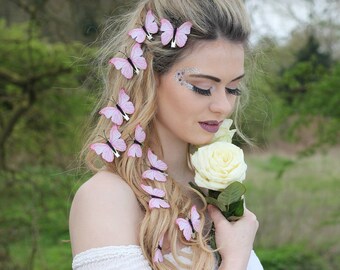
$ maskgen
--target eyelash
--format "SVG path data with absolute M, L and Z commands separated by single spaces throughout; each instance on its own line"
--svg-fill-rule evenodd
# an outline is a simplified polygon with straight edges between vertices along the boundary
M 211 96 L 211 93 L 210 89 L 203 89 L 199 88 L 194 85 L 192 85 L 192 90 L 197 93 L 205 96 Z
M 210 89 L 203 89 L 196 87 L 198 86 L 192 85 L 192 90 L 197 93 L 205 96 L 211 96 L 211 93 Z M 225 88 L 226 92 L 229 94 L 231 94 L 236 96 L 240 96 L 242 91 L 237 88 L 234 89 L 230 88 Z
M 240 96 L 241 94 L 241 90 L 237 88 L 234 89 L 230 88 L 226 88 L 226 91 L 230 94 L 237 96 Z

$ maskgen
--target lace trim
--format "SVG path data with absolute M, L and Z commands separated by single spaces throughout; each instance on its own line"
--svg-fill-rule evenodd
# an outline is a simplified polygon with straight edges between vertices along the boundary
M 145 267 L 145 269 L 150 269 L 148 262 L 143 255 L 140 246 L 136 245 L 126 245 L 122 246 L 108 246 L 96 248 L 92 248 L 78 254 L 73 258 L 72 267 L 74 269 L 85 266 L 100 262 L 101 263 L 105 263 L 105 261 L 111 260 L 110 263 L 114 261 L 118 263 L 131 264 L 135 267 Z M 132 268 L 135 269 L 140 269 L 138 268 Z
M 118 267 L 126 266 L 123 269 L 146 269 L 151 270 L 150 266 L 148 262 L 144 256 L 141 247 L 138 245 L 122 245 L 120 246 L 108 246 L 90 249 L 75 255 L 72 264 L 72 269 L 99 269 L 97 268 L 91 268 L 91 263 L 95 267 L 98 265 L 94 263 L 103 263 L 104 266 L 106 261 L 108 263 L 112 266 L 113 262 L 117 268 L 104 268 L 107 269 L 122 269 Z M 264 270 L 259 260 L 254 251 L 251 251 L 250 259 L 248 265 L 247 270 Z M 172 254 L 173 253 L 163 254 L 164 258 L 165 258 L 176 265 L 176 263 Z M 192 250 L 190 246 L 180 249 L 186 253 L 191 254 Z M 179 256 L 183 263 L 190 264 L 190 260 L 182 256 Z M 217 269 L 216 264 L 214 269 Z

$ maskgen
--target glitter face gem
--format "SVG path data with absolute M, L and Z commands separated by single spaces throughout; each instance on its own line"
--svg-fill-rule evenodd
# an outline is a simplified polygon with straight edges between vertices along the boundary
M 199 72 L 197 68 L 185 68 L 185 69 L 177 71 L 176 72 L 174 77 L 175 79 L 180 85 L 185 87 L 190 90 L 193 90 L 193 85 L 192 85 L 185 80 L 185 78 L 187 75 L 194 74 L 198 74 Z

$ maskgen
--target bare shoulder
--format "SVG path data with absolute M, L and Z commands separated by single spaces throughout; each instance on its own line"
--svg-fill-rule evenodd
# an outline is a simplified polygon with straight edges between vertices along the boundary
M 143 218 L 143 213 L 136 198 L 134 193 L 127 183 L 117 175 L 107 171 L 100 171 L 87 181 L 77 190 L 72 203 L 69 219 L 69 227 L 73 256 L 91 248 L 115 245 L 121 245 L 138 244 L 139 225 Z

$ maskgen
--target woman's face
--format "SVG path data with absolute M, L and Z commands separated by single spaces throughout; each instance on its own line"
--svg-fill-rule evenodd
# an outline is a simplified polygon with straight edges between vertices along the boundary
M 156 125 L 164 132 L 168 133 L 168 137 L 196 145 L 206 144 L 210 142 L 217 131 L 221 122 L 232 114 L 235 106 L 237 95 L 242 94 L 238 88 L 241 79 L 244 75 L 244 50 L 242 44 L 235 43 L 222 39 L 212 41 L 203 41 L 199 44 L 183 58 L 174 64 L 168 72 L 160 76 L 158 82 L 158 109 L 156 119 Z

